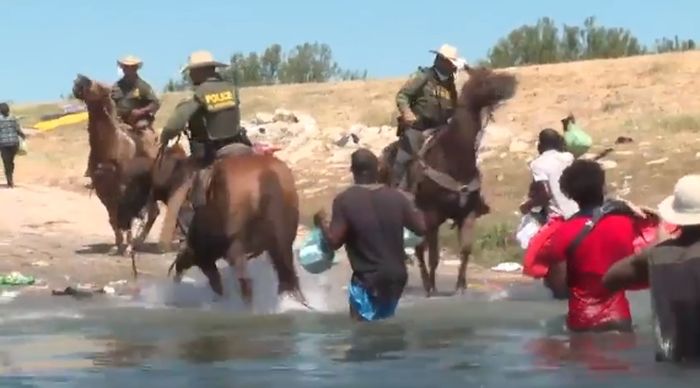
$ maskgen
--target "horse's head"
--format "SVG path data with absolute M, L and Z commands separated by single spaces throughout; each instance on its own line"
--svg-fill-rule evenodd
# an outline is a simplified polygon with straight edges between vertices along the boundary
M 73 83 L 72 93 L 76 98 L 86 102 L 100 101 L 109 96 L 110 89 L 106 86 L 92 80 L 79 73 Z
M 480 111 L 484 108 L 493 106 L 514 96 L 517 85 L 517 80 L 515 76 L 511 74 L 503 72 L 495 72 L 490 69 L 482 67 L 473 68 L 466 66 L 466 70 L 469 75 L 469 80 L 464 84 L 460 98 L 463 105 L 475 110 Z

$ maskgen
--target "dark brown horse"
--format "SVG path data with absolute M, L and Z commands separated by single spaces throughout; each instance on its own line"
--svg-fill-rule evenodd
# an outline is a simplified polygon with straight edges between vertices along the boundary
M 428 231 L 422 244 L 415 249 L 426 294 L 429 296 L 436 291 L 435 276 L 439 260 L 438 234 L 440 225 L 450 219 L 458 229 L 460 260 L 459 272 L 456 287 L 458 291 L 464 291 L 467 287 L 466 270 L 472 249 L 475 221 L 479 214 L 479 200 L 480 181 L 476 161 L 477 135 L 482 131 L 485 120 L 481 113 L 492 110 L 497 104 L 512 97 L 515 92 L 517 82 L 513 75 L 493 72 L 488 69 L 468 69 L 470 78 L 464 85 L 453 117 L 445 128 L 438 129 L 433 138 L 428 140 L 422 150 L 419 159 L 412 162 L 409 172 L 409 184 L 417 206 L 425 215 Z M 386 147 L 383 152 L 380 174 L 384 183 L 389 182 L 391 166 L 399 145 L 395 142 Z M 426 267 L 424 256 L 427 247 L 429 258 L 429 271 Z
M 155 163 L 148 158 L 143 157 L 135 159 L 129 163 L 125 173 L 127 177 L 127 184 L 119 204 L 118 217 L 120 230 L 131 230 L 133 221 L 138 220 L 143 222 L 139 232 L 132 241 L 134 248 L 138 249 L 140 244 L 144 242 L 160 213 L 158 203 L 168 205 L 178 189 L 191 176 L 193 169 L 188 161 L 188 157 L 182 146 L 177 143 L 172 146 L 163 149 Z M 161 249 L 165 251 L 170 250 L 170 244 L 161 245 Z
M 90 177 L 96 193 L 108 212 L 109 221 L 114 233 L 117 253 L 125 254 L 131 240 L 131 231 L 121 229 L 118 224 L 118 207 L 125 187 L 129 165 L 136 157 L 140 156 L 152 161 L 157 149 L 154 136 L 149 138 L 137 138 L 133 136 L 125 125 L 118 122 L 114 103 L 110 96 L 111 88 L 101 83 L 93 81 L 82 75 L 78 75 L 73 84 L 73 93 L 75 97 L 85 102 L 89 116 L 87 129 L 89 136 L 90 151 L 89 155 Z
M 247 268 L 247 261 L 265 252 L 269 254 L 279 280 L 278 294 L 289 293 L 302 303 L 306 304 L 294 266 L 293 246 L 299 221 L 299 201 L 293 174 L 286 164 L 272 155 L 248 154 L 225 156 L 215 162 L 212 168 L 211 179 L 207 189 L 206 204 L 196 209 L 188 231 L 186 247 L 180 251 L 170 269 L 176 268 L 175 280 L 179 281 L 184 271 L 193 266 L 198 266 L 207 277 L 214 292 L 222 296 L 223 289 L 219 272 L 215 264 L 218 259 L 224 258 L 235 271 L 243 299 L 249 307 L 252 301 L 252 283 Z

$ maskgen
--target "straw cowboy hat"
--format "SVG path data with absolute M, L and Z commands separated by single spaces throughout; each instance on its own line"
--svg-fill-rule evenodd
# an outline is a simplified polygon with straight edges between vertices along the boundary
M 438 55 L 444 58 L 449 60 L 452 64 L 458 68 L 464 67 L 468 63 L 464 59 L 459 57 L 457 48 L 448 44 L 444 44 L 437 50 L 430 50 L 430 52 Z
M 141 67 L 143 63 L 141 59 L 135 56 L 131 55 L 127 55 L 117 61 L 118 65 L 123 66 L 136 66 Z
M 673 194 L 660 203 L 658 208 L 661 218 L 669 223 L 677 225 L 700 225 L 700 175 L 686 175 L 678 180 L 675 186 Z
M 211 52 L 202 50 L 191 53 L 188 59 L 188 63 L 180 70 L 183 72 L 196 68 L 209 67 L 226 67 L 227 65 L 223 63 L 216 61 Z

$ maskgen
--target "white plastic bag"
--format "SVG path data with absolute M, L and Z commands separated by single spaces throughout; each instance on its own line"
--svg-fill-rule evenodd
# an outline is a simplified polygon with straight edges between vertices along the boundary
M 537 233 L 540 230 L 541 226 L 537 219 L 532 214 L 528 213 L 522 217 L 521 221 L 517 229 L 516 238 L 520 244 L 521 248 L 525 250 L 528 246 L 530 241 Z

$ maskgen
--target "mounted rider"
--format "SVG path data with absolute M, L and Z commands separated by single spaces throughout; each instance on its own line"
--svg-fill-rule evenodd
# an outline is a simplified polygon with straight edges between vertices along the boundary
M 452 116 L 457 105 L 458 92 L 455 83 L 455 76 L 458 70 L 467 68 L 467 62 L 459 56 L 456 48 L 448 44 L 444 44 L 437 50 L 431 50 L 435 55 L 433 66 L 425 68 L 421 67 L 402 87 L 396 95 L 396 102 L 399 112 L 398 128 L 399 146 L 392 170 L 392 175 L 391 185 L 408 191 L 407 170 L 410 162 L 418 158 L 428 133 L 440 128 L 445 127 Z M 480 194 L 479 214 L 485 214 L 491 211 Z
M 152 126 L 156 113 L 160 107 L 160 103 L 151 86 L 138 75 L 138 71 L 143 65 L 143 61 L 132 54 L 117 60 L 117 64 L 123 76 L 113 86 L 109 94 L 115 104 L 119 120 L 127 125 L 124 129 L 128 131 L 136 141 L 139 154 L 147 154 L 152 157 L 156 156 L 153 151 L 148 149 L 144 144 L 155 141 L 155 133 Z M 84 176 L 89 178 L 93 169 L 93 161 L 89 158 L 87 167 Z M 151 130 L 147 133 L 143 131 Z
M 193 86 L 193 96 L 177 105 L 175 111 L 169 119 L 162 131 L 160 141 L 161 147 L 165 147 L 170 140 L 187 129 L 191 149 L 190 161 L 196 172 L 191 193 L 191 202 L 194 208 L 204 204 L 209 168 L 217 158 L 240 149 L 235 147 L 226 147 L 235 144 L 253 147 L 240 125 L 240 103 L 238 89 L 233 83 L 224 80 L 215 69 L 228 66 L 215 60 L 209 51 L 196 51 L 189 56 L 188 63 L 181 72 L 188 72 Z
M 392 175 L 392 186 L 406 187 L 405 175 L 410 161 L 416 158 L 426 138 L 425 131 L 446 125 L 456 106 L 458 93 L 455 84 L 455 72 L 467 62 L 458 57 L 457 48 L 444 43 L 437 51 L 430 51 L 436 54 L 433 66 L 419 69 L 402 87 L 396 95 L 396 102 L 399 112 L 399 148 L 393 168 Z
M 118 60 L 117 63 L 124 76 L 113 85 L 111 92 L 111 97 L 115 103 L 118 116 L 124 123 L 129 124 L 132 128 L 141 130 L 148 129 L 153 130 L 152 126 L 156 113 L 160 107 L 160 103 L 151 86 L 138 75 L 138 70 L 142 67 L 143 63 L 139 58 L 130 55 Z

